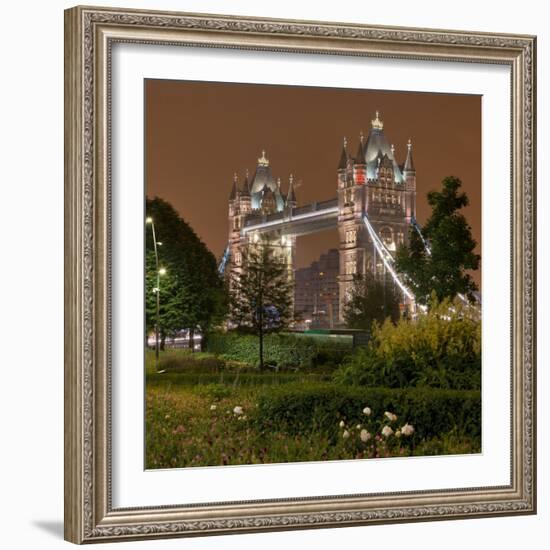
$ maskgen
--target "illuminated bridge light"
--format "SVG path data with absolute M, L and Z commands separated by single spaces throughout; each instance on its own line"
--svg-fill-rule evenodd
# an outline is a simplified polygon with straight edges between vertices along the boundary
M 225 271 L 226 265 L 228 261 L 230 254 L 230 248 L 229 243 L 225 250 L 222 258 L 218 267 L 218 271 L 220 275 L 223 275 Z
M 367 217 L 366 214 L 363 219 L 368 231 L 370 237 L 374 244 L 376 249 L 383 261 L 386 268 L 390 273 L 394 281 L 405 295 L 412 301 L 414 301 L 414 295 L 405 285 L 401 280 L 393 268 L 394 259 L 390 252 L 387 249 L 378 236 Z

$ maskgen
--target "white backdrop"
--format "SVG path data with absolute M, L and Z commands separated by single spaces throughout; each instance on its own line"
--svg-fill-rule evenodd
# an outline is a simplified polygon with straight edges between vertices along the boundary
M 73 4 L 57 0 L 3 6 L 2 59 L 3 72 L 0 107 L 3 208 L 0 218 L 2 241 L 2 332 L 3 342 L 0 410 L 2 445 L 0 455 L 2 538 L 2 547 L 56 549 L 67 543 L 62 542 L 63 497 L 62 492 L 62 287 L 63 73 L 63 9 Z M 542 214 L 550 207 L 550 193 L 544 184 L 548 171 L 542 167 L 543 152 L 549 148 L 550 118 L 542 97 L 550 88 L 550 72 L 542 67 L 550 52 L 550 34 L 543 2 L 524 0 L 518 10 L 518 3 L 462 0 L 441 11 L 441 2 L 423 0 L 394 0 L 387 12 L 378 5 L 362 1 L 343 0 L 330 4 L 267 0 L 263 2 L 210 0 L 162 1 L 120 0 L 103 5 L 367 23 L 539 34 L 539 261 L 539 282 L 548 276 L 548 253 L 544 254 L 543 233 L 548 233 L 550 225 Z M 548 454 L 548 438 L 543 435 L 550 408 L 539 398 L 539 516 L 338 529 L 153 542 L 133 543 L 132 547 L 151 547 L 228 548 L 278 548 L 285 545 L 296 549 L 310 544 L 322 548 L 347 545 L 418 549 L 496 546 L 500 548 L 543 548 L 542 537 L 550 531 L 546 477 L 542 465 Z M 550 350 L 543 337 L 547 326 L 548 292 L 539 284 L 539 396 L 549 390 L 543 367 Z

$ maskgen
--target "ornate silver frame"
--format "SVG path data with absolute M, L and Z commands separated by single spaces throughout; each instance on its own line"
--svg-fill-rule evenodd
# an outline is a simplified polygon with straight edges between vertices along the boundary
M 535 262 L 535 91 L 536 37 L 528 36 L 369 26 L 348 24 L 98 8 L 76 7 L 65 12 L 65 452 L 65 538 L 75 543 L 344 526 L 536 513 L 535 368 L 536 329 Z M 357 495 L 189 506 L 113 509 L 111 502 L 110 438 L 109 279 L 110 260 L 109 225 L 110 48 L 116 41 L 309 53 L 408 58 L 503 64 L 510 67 L 512 78 L 512 313 L 512 441 L 511 482 L 509 486 L 393 494 Z

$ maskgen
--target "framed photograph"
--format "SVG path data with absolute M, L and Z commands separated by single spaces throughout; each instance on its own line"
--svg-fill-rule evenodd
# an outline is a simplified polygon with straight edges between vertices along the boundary
M 535 36 L 526 36 L 100 8 L 74 7 L 65 16 L 65 539 L 80 543 L 528 514 L 536 513 L 535 414 Z

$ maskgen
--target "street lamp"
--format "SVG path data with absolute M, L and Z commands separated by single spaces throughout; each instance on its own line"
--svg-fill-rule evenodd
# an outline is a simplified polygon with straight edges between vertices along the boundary
M 152 217 L 146 217 L 146 224 L 151 225 L 154 249 L 155 259 L 156 285 L 153 289 L 153 291 L 156 295 L 156 309 L 155 332 L 155 363 L 156 371 L 159 372 L 159 341 L 160 319 L 160 276 L 166 274 L 166 269 L 163 267 L 159 267 L 158 246 L 163 244 L 157 241 L 154 221 Z

